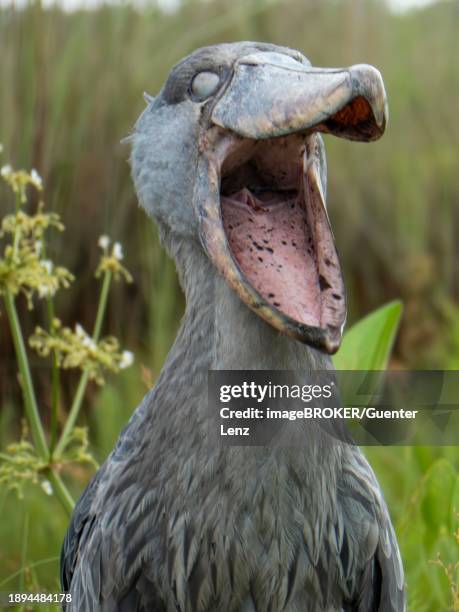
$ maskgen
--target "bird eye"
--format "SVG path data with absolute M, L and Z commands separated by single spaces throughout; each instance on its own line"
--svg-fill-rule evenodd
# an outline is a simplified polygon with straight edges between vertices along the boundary
M 197 74 L 193 79 L 191 85 L 191 90 L 193 94 L 197 97 L 202 100 L 208 97 L 214 93 L 217 89 L 220 83 L 220 79 L 218 75 L 213 72 L 208 71 L 204 71 Z

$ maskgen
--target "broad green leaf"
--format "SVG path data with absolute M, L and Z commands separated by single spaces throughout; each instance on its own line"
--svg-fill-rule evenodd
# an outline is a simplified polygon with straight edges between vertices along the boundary
M 333 359 L 336 368 L 342 370 L 385 370 L 387 365 L 401 317 L 402 305 L 400 301 L 394 301 L 372 312 L 354 325 L 344 336 L 341 348 Z

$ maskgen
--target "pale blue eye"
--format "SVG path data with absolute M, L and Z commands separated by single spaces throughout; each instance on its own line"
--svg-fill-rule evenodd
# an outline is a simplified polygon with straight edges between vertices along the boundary
M 214 93 L 217 89 L 220 83 L 220 79 L 218 75 L 213 72 L 208 71 L 204 71 L 197 74 L 193 79 L 191 86 L 192 93 L 200 99 L 204 99 L 208 97 Z

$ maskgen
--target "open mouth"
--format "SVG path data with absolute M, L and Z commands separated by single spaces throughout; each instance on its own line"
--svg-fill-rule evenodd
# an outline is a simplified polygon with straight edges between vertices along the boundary
M 202 154 L 198 167 L 198 180 L 194 196 L 199 218 L 202 243 L 212 261 L 231 287 L 248 306 L 274 328 L 296 339 L 333 354 L 339 347 L 346 316 L 345 290 L 338 256 L 326 209 L 323 179 L 325 175 L 325 157 L 320 131 L 351 140 L 370 141 L 383 135 L 387 118 L 386 96 L 380 74 L 370 66 L 358 65 L 345 70 L 326 70 L 290 65 L 285 69 L 285 58 L 266 58 L 260 55 L 247 58 L 237 66 L 230 86 L 212 110 L 212 126 L 207 129 L 200 144 Z
M 232 256 L 246 279 L 267 303 L 285 317 L 303 327 L 326 329 L 331 338 L 340 335 L 346 313 L 344 288 L 339 261 L 325 207 L 318 164 L 319 146 L 318 137 L 315 133 L 308 136 L 294 135 L 261 141 L 240 140 L 235 142 L 224 161 L 221 170 L 220 202 L 224 229 Z

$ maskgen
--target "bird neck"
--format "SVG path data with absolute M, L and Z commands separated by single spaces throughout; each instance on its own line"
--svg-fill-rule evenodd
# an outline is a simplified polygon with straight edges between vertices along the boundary
M 162 427 L 161 440 L 175 440 L 180 437 L 180 447 L 189 449 L 190 456 L 201 448 L 203 439 L 208 439 L 209 415 L 207 403 L 207 389 L 208 371 L 212 369 L 243 370 L 297 370 L 304 380 L 305 371 L 316 369 L 330 369 L 332 365 L 329 357 L 275 331 L 255 314 L 235 295 L 216 271 L 198 243 L 175 240 L 168 244 L 163 240 L 176 262 L 181 284 L 186 296 L 186 311 L 174 344 L 168 356 L 154 389 L 153 415 L 163 412 L 164 418 L 159 418 Z M 334 467 L 339 460 L 339 453 L 331 448 L 329 437 L 315 427 L 310 427 L 304 423 L 304 444 L 301 448 L 283 449 L 271 454 L 271 449 L 248 447 L 225 456 L 225 469 L 256 474 L 262 453 L 264 458 L 261 462 L 267 470 L 263 477 L 264 482 L 277 477 L 281 465 L 287 465 L 299 475 L 302 483 L 313 475 L 316 480 L 323 477 L 324 482 L 331 482 Z M 270 470 L 272 461 L 279 466 Z M 323 448 L 328 448 L 325 462 Z M 305 466 L 309 466 L 309 472 L 304 474 Z M 213 451 L 218 452 L 218 444 Z M 211 451 L 206 447 L 207 455 Z
M 168 244 L 169 249 L 176 262 L 181 284 L 186 296 L 186 310 L 180 330 L 170 356 L 184 352 L 194 355 L 197 365 L 206 371 L 210 369 L 226 370 L 301 370 L 328 369 L 332 367 L 330 357 L 316 350 L 306 346 L 278 332 L 247 307 L 231 289 L 216 270 L 197 242 L 173 240 Z M 183 366 L 189 368 L 189 363 Z

